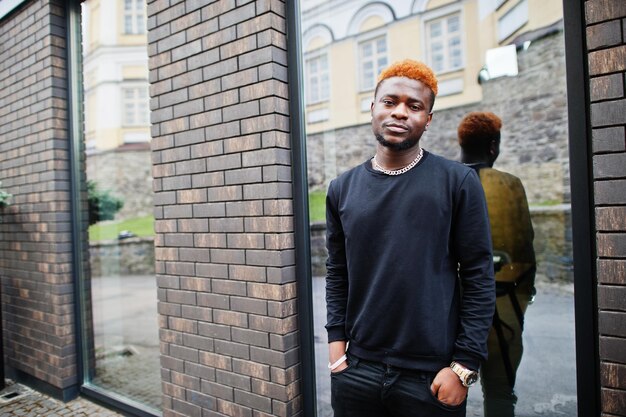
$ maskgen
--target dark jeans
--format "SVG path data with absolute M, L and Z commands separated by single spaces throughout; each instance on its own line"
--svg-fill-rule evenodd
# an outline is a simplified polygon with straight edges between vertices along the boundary
M 391 366 L 380 363 L 362 360 L 353 356 L 349 356 L 349 367 L 337 373 L 331 373 L 331 402 L 335 417 L 434 417 L 445 416 L 464 417 L 466 413 L 466 402 L 454 407 L 443 404 L 431 393 L 430 386 L 436 373 L 415 371 Z

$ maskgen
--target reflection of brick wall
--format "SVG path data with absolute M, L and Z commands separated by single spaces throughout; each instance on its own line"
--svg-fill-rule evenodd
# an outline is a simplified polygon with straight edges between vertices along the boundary
M 76 351 L 72 263 L 69 144 L 67 126 L 68 104 L 67 100 L 66 19 L 65 2 L 45 0 L 27 1 L 0 22 L 0 139 L 0 179 L 3 188 L 14 195 L 12 205 L 2 213 L 0 228 L 0 270 L 6 363 L 8 375 L 37 382 L 39 388 L 62 398 L 77 394 Z
M 588 52 L 592 139 L 595 210 L 596 225 L 598 300 L 599 313 L 598 320 L 603 415 L 612 415 L 626 416 L 626 325 L 626 142 L 625 138 L 626 116 L 625 78 L 626 72 L 626 40 L 624 36 L 626 13 L 626 2 L 618 0 L 591 0 L 585 2 L 586 37 Z
M 463 116 L 471 111 L 493 111 L 503 119 L 501 154 L 494 167 L 518 176 L 524 184 L 530 203 L 569 202 L 569 179 L 566 92 L 563 38 L 563 32 L 558 32 L 532 42 L 528 49 L 518 51 L 519 75 L 515 77 L 503 77 L 483 83 L 483 100 L 479 103 L 442 110 L 435 110 L 433 121 L 420 143 L 428 150 L 451 159 L 459 159 L 460 153 L 457 138 L 457 128 Z M 322 190 L 333 177 L 347 169 L 363 162 L 375 153 L 375 142 L 369 124 L 311 135 L 307 139 L 309 186 Z

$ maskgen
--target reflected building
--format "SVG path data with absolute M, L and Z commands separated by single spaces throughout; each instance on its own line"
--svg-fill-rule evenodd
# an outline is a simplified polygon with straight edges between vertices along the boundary
M 85 143 L 87 151 L 96 151 L 109 150 L 125 145 L 150 142 L 148 82 L 148 65 L 145 2 L 138 0 L 120 0 L 112 1 L 90 0 L 82 4 L 83 44 L 83 66 L 85 121 Z
M 375 141 L 371 140 L 370 108 L 379 71 L 391 63 L 406 58 L 423 61 L 435 71 L 439 84 L 439 93 L 435 102 L 433 121 L 419 143 L 428 150 L 451 159 L 460 160 L 460 152 L 457 140 L 457 127 L 464 115 L 473 111 L 494 111 L 506 122 L 502 131 L 502 154 L 498 162 L 498 168 L 520 178 L 526 188 L 532 226 L 535 230 L 537 277 L 543 282 L 572 282 L 572 262 L 568 143 L 562 5 L 557 1 L 467 0 L 365 1 L 303 0 L 301 4 L 304 100 L 309 191 L 323 193 L 330 181 L 338 175 L 375 155 Z M 313 278 L 316 344 L 317 400 L 319 416 L 331 415 L 326 368 L 327 354 L 322 280 Z M 324 223 L 318 220 L 311 228 L 312 268 L 314 277 L 324 277 L 325 271 Z M 516 344 L 511 344 L 512 353 L 518 356 L 511 367 L 517 368 L 521 354 L 521 329 L 517 330 Z M 472 407 L 482 409 L 482 393 L 474 389 Z M 510 319 L 502 308 L 502 320 Z
M 146 27 L 146 3 L 140 0 L 88 0 L 81 3 L 82 33 L 82 74 L 83 86 L 85 173 L 89 186 L 88 196 L 90 205 L 101 205 L 101 218 L 91 218 L 87 244 L 89 254 L 85 277 L 85 326 L 91 332 L 85 339 L 88 350 L 85 382 L 90 389 L 112 397 L 121 397 L 140 408 L 153 412 L 161 408 L 158 320 L 155 271 L 153 215 L 153 197 L 150 150 L 151 137 L 149 115 L 147 32 Z M 119 201 L 114 209 L 104 209 Z M 92 203 L 97 196 L 99 203 Z
M 303 0 L 302 5 L 302 40 L 309 189 L 323 191 L 332 178 L 373 156 L 375 144 L 369 140 L 370 106 L 378 72 L 389 63 L 406 58 L 424 61 L 435 70 L 439 83 L 439 93 L 435 104 L 433 122 L 421 143 L 426 149 L 451 159 L 460 159 L 455 130 L 464 114 L 487 109 L 501 115 L 507 123 L 503 132 L 503 155 L 499 161 L 500 167 L 521 179 L 527 188 L 529 202 L 540 244 L 537 248 L 540 273 L 556 280 L 572 281 L 568 137 L 562 13 L 561 2 L 475 0 L 467 1 L 437 0 L 367 2 L 360 0 L 340 1 Z
M 152 181 L 150 163 L 150 137 L 147 39 L 145 2 L 137 0 L 120 0 L 112 1 L 90 0 L 82 3 L 83 90 L 85 131 L 84 136 L 87 159 L 87 178 L 104 190 L 116 190 L 118 197 L 123 198 L 125 204 L 115 218 L 124 219 L 152 215 Z
M 424 61 L 436 72 L 439 83 L 439 92 L 434 109 L 436 122 L 425 137 L 425 147 L 451 158 L 458 157 L 455 130 L 461 117 L 454 109 L 484 106 L 498 98 L 499 91 L 485 86 L 504 75 L 513 76 L 530 71 L 535 62 L 526 62 L 525 51 L 550 48 L 549 53 L 561 54 L 554 59 L 562 60 L 562 46 L 562 9 L 559 2 L 475 0 L 467 1 L 440 0 L 392 1 L 369 2 L 360 0 L 303 0 L 302 5 L 302 42 L 304 54 L 304 70 L 306 125 L 310 155 L 309 183 L 312 188 L 323 188 L 336 175 L 366 159 L 372 152 L 374 145 L 358 140 L 365 136 L 362 129 L 368 129 L 370 106 L 378 72 L 391 62 L 406 58 Z M 558 45 L 532 45 L 533 40 L 538 41 L 557 33 L 561 33 Z M 566 131 L 551 131 L 545 134 L 566 143 Z M 513 155 L 503 162 L 508 165 L 518 165 L 519 151 L 513 149 Z M 567 200 L 563 186 L 553 191 L 562 200 Z M 540 199 L 555 200 L 555 195 L 531 196 L 531 201 Z M 546 89 L 538 85 L 530 88 L 535 96 Z M 564 119 L 565 104 L 561 103 L 559 118 Z M 518 133 L 512 130 L 503 133 L 513 137 Z M 527 175 L 519 175 L 525 180 L 536 181 Z M 552 159 L 566 159 L 567 155 L 558 155 Z M 451 116 L 455 122 L 446 123 Z

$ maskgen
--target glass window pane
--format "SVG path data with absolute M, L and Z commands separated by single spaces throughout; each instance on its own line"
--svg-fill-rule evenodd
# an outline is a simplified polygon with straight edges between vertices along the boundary
M 307 99 L 307 103 L 316 103 L 328 98 L 328 59 L 326 55 L 319 55 L 321 56 L 306 59 L 307 74 L 306 89 Z
M 144 405 L 158 414 L 162 402 L 156 280 L 154 260 L 154 221 L 150 146 L 135 146 L 132 152 L 125 151 L 127 143 L 150 142 L 148 79 L 120 80 L 115 72 L 96 70 L 104 66 L 142 68 L 147 75 L 147 46 L 144 39 L 123 39 L 123 43 L 98 42 L 102 39 L 120 40 L 114 24 L 95 27 L 83 27 L 83 33 L 89 33 L 95 47 L 83 50 L 83 69 L 89 75 L 89 105 L 85 105 L 85 129 L 89 150 L 85 157 L 86 194 L 90 199 L 84 203 L 89 207 L 87 218 L 89 226 L 83 246 L 89 255 L 83 279 L 86 292 L 82 294 L 86 320 L 82 324 L 87 336 L 84 342 L 84 379 L 81 384 L 96 388 L 106 396 Z M 142 2 L 119 0 L 118 8 L 124 8 L 123 29 L 130 34 L 144 18 Z M 83 25 L 99 21 L 103 7 L 99 7 L 89 19 L 83 19 Z M 82 5 L 93 10 L 94 0 L 85 0 Z
M 440 21 L 435 21 L 437 22 L 432 22 L 430 25 L 430 34 L 431 38 L 433 38 L 441 36 L 442 32 L 442 25 Z
M 377 71 L 378 73 L 387 65 L 387 61 L 385 57 L 384 57 L 377 59 Z
M 460 31 L 459 30 L 460 20 L 459 16 L 455 16 L 448 18 L 448 33 L 452 33 Z
M 139 14 L 141 15 L 137 15 L 136 20 L 137 33 L 144 33 L 145 31 L 145 22 L 143 14 Z
M 322 78 L 321 81 L 321 99 L 325 100 L 328 99 L 329 95 L 330 84 L 329 77 L 326 73 Z
M 527 86 L 538 70 L 542 76 L 542 92 L 555 99 L 564 97 L 562 74 L 537 67 L 520 69 L 520 76 L 494 79 L 480 85 L 463 63 L 484 61 L 485 49 L 498 46 L 498 39 L 468 46 L 464 40 L 480 35 L 489 37 L 470 2 L 447 2 L 446 9 L 433 6 L 424 13 L 397 15 L 397 19 L 374 31 L 335 38 L 325 49 L 331 58 L 316 79 L 322 98 L 329 87 L 329 108 L 342 109 L 323 123 L 308 123 L 305 127 L 311 228 L 312 297 L 316 362 L 317 416 L 331 417 L 330 391 L 325 294 L 326 259 L 324 202 L 330 181 L 354 167 L 365 164 L 376 154 L 377 142 L 372 134 L 369 105 L 377 74 L 390 63 L 407 58 L 426 61 L 437 73 L 450 72 L 439 78 L 440 92 L 436 102 L 435 117 L 419 144 L 427 151 L 458 161 L 460 153 L 456 134 L 463 111 L 491 111 L 502 117 L 503 125 L 500 154 L 494 168 L 518 177 L 525 188 L 535 235 L 533 243 L 537 270 L 532 279 L 537 292 L 534 303 L 529 304 L 533 291 L 517 292 L 524 313 L 524 329 L 522 334 L 516 314 L 505 305 L 512 299 L 506 294 L 498 298 L 498 308 L 504 319 L 502 343 L 491 336 L 488 349 L 496 363 L 485 369 L 485 396 L 482 387 L 471 388 L 469 394 L 467 415 L 475 417 L 531 416 L 536 414 L 576 416 L 576 369 L 557 365 L 563 360 L 575 365 L 571 260 L 571 228 L 568 190 L 567 121 L 562 119 L 547 126 L 539 121 L 535 123 L 519 109 L 520 95 L 540 106 Z M 366 0 L 343 2 L 341 11 L 332 0 L 316 0 L 311 7 L 301 0 L 303 27 L 328 24 L 333 33 L 341 33 L 350 23 L 355 15 L 373 2 Z M 507 387 L 507 376 L 492 369 L 505 369 L 501 345 L 510 348 L 512 366 L 517 368 L 514 390 L 516 403 L 512 404 L 513 392 L 508 390 L 507 411 L 497 409 L 485 414 L 484 409 L 498 402 L 490 387 Z M 551 38 L 524 52 L 524 59 L 538 59 L 549 51 L 554 58 L 563 60 L 563 44 Z M 530 146 L 525 132 L 537 130 L 559 142 Z M 556 111 L 552 102 L 538 111 L 565 114 L 563 105 Z M 394 35 L 388 46 L 384 36 L 375 36 L 384 32 Z M 539 178 L 538 170 L 555 181 L 548 183 Z M 307 64 L 304 68 L 304 79 L 308 80 L 311 67 Z M 333 82 L 328 83 L 326 73 L 333 75 Z M 482 98 L 476 98 L 475 91 L 483 91 Z M 565 128 L 556 133 L 554 129 L 557 124 Z M 515 96 L 506 94 L 511 88 L 515 88 Z M 547 13 L 542 8 L 535 13 Z M 563 17 L 556 15 L 553 22 Z
M 328 68 L 328 60 L 326 55 L 322 55 L 319 59 L 321 70 L 322 70 L 326 71 Z
M 318 79 L 316 78 L 312 78 L 311 81 L 311 102 L 315 102 L 319 101 L 319 90 Z
M 361 71 L 360 78 L 360 89 L 363 90 L 371 89 L 374 87 L 375 77 L 380 71 L 382 66 L 386 65 L 386 38 L 385 36 L 361 42 L 359 45 L 360 54 L 359 58 Z
M 386 52 L 386 40 L 383 38 L 376 40 L 377 51 L 379 54 L 382 53 Z
M 369 43 L 366 43 L 362 44 L 361 51 L 363 57 L 370 57 L 373 53 L 373 51 L 372 44 L 368 42 Z
M 434 55 L 433 58 L 432 69 L 436 72 L 440 72 L 444 70 L 444 59 L 443 55 Z

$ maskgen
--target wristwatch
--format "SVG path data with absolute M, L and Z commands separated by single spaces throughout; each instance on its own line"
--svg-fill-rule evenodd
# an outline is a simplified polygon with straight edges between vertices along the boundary
M 450 365 L 451 370 L 456 373 L 460 379 L 463 386 L 468 387 L 472 386 L 473 384 L 477 382 L 478 378 L 478 373 L 465 367 L 457 362 L 453 361 Z

